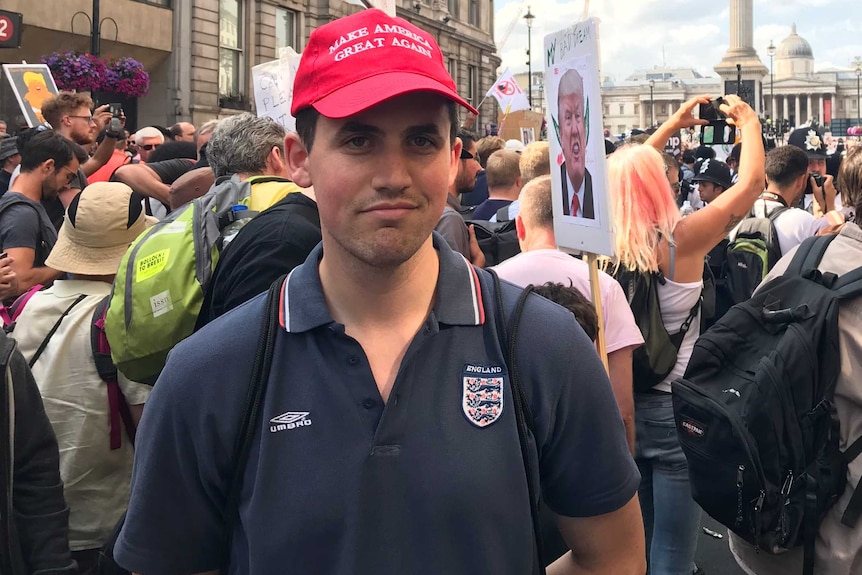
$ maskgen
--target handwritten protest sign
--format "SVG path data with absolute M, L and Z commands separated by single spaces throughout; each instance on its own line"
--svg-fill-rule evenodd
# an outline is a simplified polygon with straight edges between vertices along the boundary
M 607 189 L 605 153 L 602 131 L 598 19 L 590 18 L 563 30 L 548 35 L 544 37 L 545 80 L 553 197 L 554 227 L 558 246 L 573 250 L 609 256 L 613 256 L 613 226 Z
M 293 83 L 299 63 L 300 55 L 288 47 L 279 60 L 264 63 L 253 67 L 252 72 L 255 100 L 258 117 L 268 117 L 279 123 L 288 131 L 295 131 L 295 119 L 289 114 L 293 95 Z

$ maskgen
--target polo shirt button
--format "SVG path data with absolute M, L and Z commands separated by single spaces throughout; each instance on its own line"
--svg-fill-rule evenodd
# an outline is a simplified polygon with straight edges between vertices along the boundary
M 377 403 L 374 399 L 370 398 L 366 399 L 362 402 L 363 407 L 367 409 L 372 409 L 376 407 Z
M 347 361 L 350 366 L 356 366 L 359 362 L 359 358 L 355 355 L 352 355 L 348 356 Z

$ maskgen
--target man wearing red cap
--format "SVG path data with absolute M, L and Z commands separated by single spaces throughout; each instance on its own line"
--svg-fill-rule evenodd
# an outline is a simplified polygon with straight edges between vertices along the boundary
M 138 433 L 131 504 L 115 553 L 120 564 L 139 573 L 200 573 L 228 567 L 235 573 L 396 574 L 485 573 L 521 575 L 539 570 L 528 485 L 538 485 L 571 549 L 550 572 L 642 574 L 646 567 L 642 524 L 636 494 L 639 481 L 607 377 L 591 344 L 570 313 L 532 294 L 526 299 L 514 343 L 518 367 L 507 365 L 502 333 L 513 314 L 520 290 L 506 283 L 498 294 L 490 274 L 472 266 L 433 232 L 458 169 L 457 105 L 477 112 L 458 95 L 433 36 L 402 20 L 370 9 L 314 30 L 297 71 L 292 104 L 298 132 L 287 136 L 285 147 L 290 176 L 301 187 L 315 186 L 323 241 L 279 286 L 275 342 L 259 419 L 252 421 L 247 462 L 239 468 L 239 499 L 236 514 L 227 504 L 235 471 L 234 447 L 240 435 L 259 334 L 268 310 L 261 296 L 217 319 L 175 348 L 151 396 Z M 517 373 L 532 416 L 524 454 L 519 443 L 511 380 Z

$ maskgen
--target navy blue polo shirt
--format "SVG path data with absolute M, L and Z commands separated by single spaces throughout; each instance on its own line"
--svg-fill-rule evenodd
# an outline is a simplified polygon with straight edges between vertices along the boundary
M 289 277 L 282 294 L 282 315 L 270 380 L 245 473 L 239 520 L 232 537 L 231 572 L 253 574 L 324 573 L 484 573 L 522 575 L 532 570 L 534 549 L 527 485 L 512 405 L 509 377 L 497 335 L 493 286 L 487 273 L 473 268 L 434 234 L 441 267 L 433 309 L 407 350 L 387 404 L 383 404 L 362 347 L 333 320 L 325 303 L 318 272 L 320 245 Z M 222 514 L 231 474 L 231 455 L 243 410 L 266 298 L 259 296 L 213 322 L 174 348 L 149 400 L 137 437 L 130 509 L 115 551 L 119 564 L 138 573 L 192 574 L 218 568 L 224 545 Z M 535 420 L 538 465 L 545 500 L 555 512 L 569 516 L 594 516 L 621 508 L 635 494 L 640 478 L 625 442 L 624 430 L 608 380 L 592 344 L 567 310 L 533 295 L 526 303 L 517 344 L 518 367 Z M 520 290 L 504 283 L 504 304 L 510 315 Z

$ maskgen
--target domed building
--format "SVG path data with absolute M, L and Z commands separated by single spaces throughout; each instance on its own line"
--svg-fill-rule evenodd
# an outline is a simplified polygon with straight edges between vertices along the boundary
M 791 26 L 791 34 L 780 43 L 775 55 L 775 80 L 790 78 L 811 76 L 814 72 L 814 58 L 812 49 L 809 43 L 797 33 L 796 23 Z
M 763 78 L 764 114 L 779 121 L 787 120 L 791 127 L 815 121 L 829 126 L 835 135 L 844 135 L 848 126 L 858 123 L 859 110 L 855 92 L 856 76 L 855 69 L 835 68 L 816 70 L 813 50 L 808 41 L 797 33 L 797 27 L 794 23 L 788 36 L 776 46 L 772 42 L 767 52 L 772 58 L 772 73 Z

